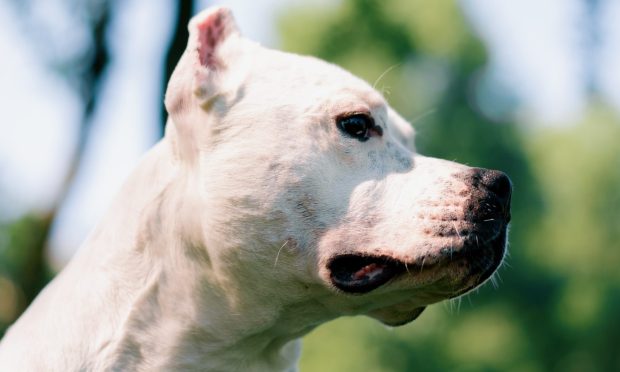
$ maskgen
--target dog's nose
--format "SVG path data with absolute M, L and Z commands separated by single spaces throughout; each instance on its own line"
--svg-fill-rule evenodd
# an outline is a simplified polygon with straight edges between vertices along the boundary
M 505 173 L 495 170 L 479 169 L 477 170 L 480 175 L 481 182 L 487 189 L 489 191 L 495 194 L 501 204 L 505 206 L 508 206 L 510 202 L 512 191 L 512 186 L 511 182 L 509 178 Z
M 507 175 L 501 171 L 478 168 L 472 168 L 472 179 L 473 186 L 489 193 L 494 196 L 495 202 L 501 206 L 503 216 L 508 222 L 510 219 L 510 206 L 512 191 L 512 183 Z

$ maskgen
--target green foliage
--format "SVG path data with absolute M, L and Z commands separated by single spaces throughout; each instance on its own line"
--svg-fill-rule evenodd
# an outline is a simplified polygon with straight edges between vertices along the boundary
M 487 59 L 484 49 L 468 27 L 455 2 L 448 0 L 359 0 L 348 0 L 335 7 L 293 9 L 282 19 L 281 26 L 284 49 L 318 56 L 343 66 L 376 86 L 397 110 L 415 123 L 419 152 L 477 166 L 505 170 L 514 182 L 513 209 L 508 264 L 501 269 L 498 288 L 488 285 L 461 300 L 432 306 L 414 323 L 397 329 L 387 329 L 376 322 L 362 317 L 337 320 L 322 326 L 306 337 L 302 357 L 302 371 L 447 371 L 593 371 L 620 370 L 620 358 L 616 349 L 620 342 L 620 271 L 616 269 L 620 264 L 620 124 L 617 116 L 602 107 L 594 107 L 583 122 L 559 129 L 532 129 L 511 122 L 495 123 L 483 116 L 472 102 L 474 81 Z
M 0 225 L 0 338 L 4 333 L 7 326 L 13 322 L 51 278 L 52 274 L 45 262 L 44 252 L 45 242 L 51 221 L 48 216 L 27 215 L 9 224 Z

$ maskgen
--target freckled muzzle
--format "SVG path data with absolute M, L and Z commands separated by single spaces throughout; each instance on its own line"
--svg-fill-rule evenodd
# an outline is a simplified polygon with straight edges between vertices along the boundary
M 502 172 L 477 168 L 473 168 L 457 176 L 469 187 L 460 217 L 456 220 L 438 218 L 428 230 L 428 244 L 426 249 L 412 248 L 419 251 L 414 259 L 402 259 L 388 255 L 374 255 L 350 253 L 334 256 L 327 264 L 332 285 L 345 293 L 354 294 L 365 294 L 401 277 L 404 273 L 421 276 L 431 276 L 442 282 L 437 285 L 444 298 L 458 296 L 476 287 L 488 279 L 500 265 L 505 253 L 507 226 L 510 221 L 510 206 L 512 186 L 508 177 Z M 427 283 L 432 286 L 438 283 Z

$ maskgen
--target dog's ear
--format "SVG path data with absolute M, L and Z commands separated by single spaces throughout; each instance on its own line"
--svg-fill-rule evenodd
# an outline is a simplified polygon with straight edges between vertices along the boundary
M 188 25 L 189 35 L 187 47 L 176 67 L 169 81 L 165 96 L 165 107 L 175 127 L 175 138 L 177 152 L 188 153 L 196 145 L 189 139 L 198 135 L 193 127 L 201 121 L 199 117 L 201 111 L 208 109 L 213 101 L 221 92 L 221 83 L 228 66 L 229 57 L 224 50 L 232 38 L 238 38 L 239 32 L 231 12 L 228 8 L 220 7 L 213 7 L 205 10 L 193 17 Z
M 217 83 L 217 79 L 226 68 L 226 62 L 219 53 L 222 45 L 233 35 L 238 36 L 239 32 L 230 9 L 221 7 L 215 7 L 206 10 L 193 17 L 188 26 L 189 30 L 188 53 L 191 57 L 196 68 L 194 72 L 193 92 L 203 105 L 216 95 Z
M 188 25 L 189 35 L 187 47 L 172 75 L 166 92 L 165 103 L 167 111 L 171 115 L 186 108 L 191 98 L 187 95 L 194 95 L 203 104 L 217 95 L 217 83 L 218 77 L 226 68 L 226 62 L 219 53 L 222 46 L 231 36 L 240 34 L 231 12 L 228 8 L 220 7 L 213 7 L 205 10 L 193 17 Z
M 188 26 L 190 37 L 187 47 L 192 49 L 198 54 L 198 58 L 201 65 L 208 68 L 216 69 L 220 63 L 217 58 L 216 53 L 217 48 L 232 34 L 238 34 L 239 32 L 231 12 L 228 8 L 217 7 L 210 8 L 200 13 L 192 18 Z

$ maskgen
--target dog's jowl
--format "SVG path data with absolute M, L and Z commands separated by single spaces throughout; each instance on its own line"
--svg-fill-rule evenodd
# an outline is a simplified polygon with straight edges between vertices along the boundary
M 241 36 L 228 9 L 212 7 L 190 21 L 188 45 L 168 85 L 165 102 L 169 117 L 165 138 L 150 151 L 127 182 L 108 213 L 72 260 L 10 329 L 0 345 L 0 371 L 190 370 L 257 371 L 294 370 L 299 353 L 299 338 L 321 323 L 343 315 L 365 314 L 393 327 L 415 320 L 427 305 L 466 293 L 491 277 L 503 259 L 510 213 L 511 183 L 505 174 L 422 156 L 413 150 L 413 129 L 366 83 L 334 65 L 312 58 L 267 49 Z

